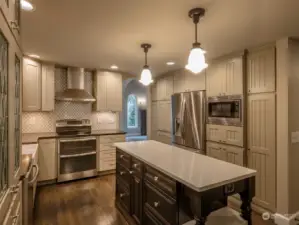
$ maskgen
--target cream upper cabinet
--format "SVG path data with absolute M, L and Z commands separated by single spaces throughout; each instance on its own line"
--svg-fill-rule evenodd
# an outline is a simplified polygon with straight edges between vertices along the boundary
M 216 143 L 207 141 L 207 155 L 214 158 L 232 163 L 238 165 L 243 166 L 244 164 L 244 149 L 242 148 Z
M 243 82 L 244 74 L 243 55 L 238 55 L 240 56 L 231 57 L 215 61 L 210 66 L 207 70 L 207 76 L 206 74 L 207 84 L 207 96 L 211 96 L 234 95 L 243 95 Z
M 24 58 L 23 63 L 23 111 L 37 111 L 41 110 L 41 64 L 28 58 Z
M 264 93 L 262 94 L 257 94 L 249 95 L 248 100 L 248 166 L 253 169 L 257 170 L 256 181 L 256 196 L 254 200 L 257 204 L 267 209 L 274 210 L 276 205 L 276 139 L 275 132 L 276 134 L 275 122 L 276 118 L 275 111 L 276 110 L 275 103 L 275 93 Z
M 109 75 L 106 77 L 107 81 L 106 88 L 107 86 L 107 104 L 107 109 L 111 111 L 122 111 L 122 75 L 118 73 L 109 72 Z
M 194 73 L 187 71 L 189 70 L 185 70 L 185 78 L 184 76 L 185 81 L 184 84 L 186 91 L 192 91 L 205 90 L 206 88 L 206 71 L 204 71 L 198 74 L 192 74 Z
M 97 71 L 95 75 L 94 76 L 94 95 L 96 99 L 96 101 L 93 105 L 93 110 L 96 111 L 122 111 L 122 75 L 118 73 L 105 71 Z
M 159 101 L 158 104 L 158 112 L 157 110 L 158 118 L 158 130 L 167 132 L 171 132 L 171 101 Z
M 55 106 L 55 68 L 54 64 L 42 64 L 42 111 L 53 111 Z
M 227 126 L 221 125 L 207 124 L 207 140 L 211 141 L 218 142 L 225 144 L 234 145 L 242 147 L 244 146 L 243 129 L 243 127 Z
M 38 162 L 39 170 L 38 181 L 43 181 L 56 179 L 57 177 L 57 157 L 56 144 L 56 140 L 54 139 L 43 139 L 39 141 L 38 154 Z
M 179 70 L 175 72 L 174 71 L 173 80 L 173 88 L 174 93 L 178 93 L 185 92 L 185 83 L 184 74 L 184 70 Z
M 157 100 L 170 100 L 173 93 L 173 76 L 165 76 L 167 77 L 163 77 L 157 80 Z
M 151 138 L 152 140 L 156 140 L 157 139 L 158 123 L 158 102 L 152 102 L 151 109 Z
M 38 62 L 28 58 L 24 58 L 23 63 L 23 111 L 53 111 L 55 103 L 55 85 L 54 81 L 55 77 L 55 69 L 54 65 L 46 64 L 42 64 Z
M 20 37 L 21 13 L 21 9 L 20 4 L 21 0 L 0 0 L 1 11 L 2 11 L 7 21 L 18 44 L 20 44 L 21 40 Z
M 151 100 L 153 101 L 157 101 L 158 100 L 157 87 L 157 83 L 155 82 L 151 87 Z
M 275 70 L 276 66 L 275 59 L 275 47 L 266 47 L 261 49 L 249 52 L 247 59 L 247 89 L 248 93 L 256 93 L 275 92 Z

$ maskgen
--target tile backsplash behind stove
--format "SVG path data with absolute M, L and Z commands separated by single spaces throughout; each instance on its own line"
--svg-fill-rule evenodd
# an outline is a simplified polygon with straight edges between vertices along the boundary
M 93 112 L 91 103 L 86 104 L 84 103 L 77 103 L 71 102 L 55 101 L 55 110 L 52 112 L 23 112 L 22 117 L 22 133 L 27 133 L 55 132 L 55 124 L 56 120 L 63 119 L 90 119 L 92 124 L 92 130 L 113 129 L 119 129 L 119 114 L 111 112 Z M 60 68 L 55 68 L 55 92 L 59 92 L 65 89 L 67 85 L 67 78 L 66 69 Z M 85 88 L 88 92 L 92 93 L 92 76 L 91 72 L 85 72 Z

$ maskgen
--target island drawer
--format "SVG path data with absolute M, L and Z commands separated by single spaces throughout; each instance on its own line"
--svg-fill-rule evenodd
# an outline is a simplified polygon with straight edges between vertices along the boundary
M 116 166 L 116 174 L 119 179 L 121 179 L 121 180 L 128 188 L 130 185 L 131 178 L 130 171 L 128 169 L 121 165 L 122 164 L 117 163 Z
M 134 174 L 134 175 L 141 176 L 142 174 L 142 170 L 143 166 L 142 162 L 134 158 L 132 158 L 132 170 Z
M 146 165 L 145 167 L 144 174 L 145 179 L 168 194 L 174 198 L 176 198 L 176 181 L 169 177 L 163 174 L 149 166 Z
M 144 200 L 145 204 L 150 206 L 153 210 L 171 224 L 176 224 L 177 218 L 177 206 L 176 201 L 172 198 L 167 196 L 161 192 L 148 182 L 145 182 L 144 195 Z
M 147 205 L 145 205 L 144 209 L 144 213 L 143 224 L 146 225 L 171 225 L 171 224 L 165 221 L 157 215 L 155 213 L 153 209 L 151 209 L 151 207 Z
M 116 179 L 116 200 L 129 214 L 130 212 L 131 204 L 129 188 L 128 190 L 125 185 L 120 181 L 122 180 Z
M 117 148 L 116 157 L 117 163 L 121 164 L 128 169 L 130 169 L 131 165 L 131 156 L 118 149 Z

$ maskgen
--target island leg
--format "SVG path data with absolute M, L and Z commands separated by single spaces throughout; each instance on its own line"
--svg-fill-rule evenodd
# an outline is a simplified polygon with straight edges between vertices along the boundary
M 195 195 L 190 199 L 191 201 L 191 208 L 192 212 L 194 215 L 194 220 L 196 221 L 196 225 L 205 225 L 207 219 L 208 213 L 207 214 L 207 209 L 204 209 L 203 201 L 202 201 L 201 197 Z
M 246 187 L 244 191 L 240 193 L 239 192 L 242 201 L 241 208 L 241 214 L 242 218 L 248 221 L 248 225 L 252 225 L 252 212 L 251 203 L 253 198 L 255 194 L 255 181 L 254 176 L 253 178 L 249 178 L 246 182 Z

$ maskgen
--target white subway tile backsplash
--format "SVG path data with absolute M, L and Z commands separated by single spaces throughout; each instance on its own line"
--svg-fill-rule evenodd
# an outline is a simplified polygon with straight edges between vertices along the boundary
M 92 123 L 92 130 L 109 129 L 119 129 L 119 114 L 111 112 L 92 112 L 92 105 L 89 103 L 77 103 L 71 102 L 55 101 L 55 108 L 54 112 L 23 112 L 22 117 L 22 133 L 27 133 L 55 132 L 55 124 L 56 120 L 63 119 L 90 119 Z M 66 70 L 61 68 L 55 68 L 55 88 L 56 92 L 62 91 L 66 88 L 67 84 L 67 77 Z M 85 77 L 85 89 L 91 93 L 92 89 L 92 75 L 90 72 L 86 72 Z

